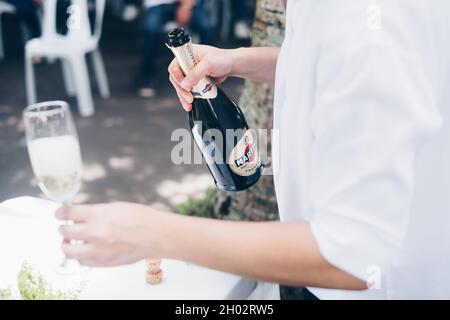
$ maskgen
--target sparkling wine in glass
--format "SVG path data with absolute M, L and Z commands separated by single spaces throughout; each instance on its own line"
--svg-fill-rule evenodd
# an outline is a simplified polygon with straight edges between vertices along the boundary
M 68 206 L 79 191 L 81 186 L 82 161 L 79 143 L 75 127 L 69 106 L 66 102 L 58 101 L 52 101 L 30 105 L 24 111 L 24 120 L 28 149 L 32 167 L 41 189 L 47 197 L 64 205 Z M 77 261 L 66 258 L 57 269 L 58 273 L 69 275 L 79 273 L 83 270 Z

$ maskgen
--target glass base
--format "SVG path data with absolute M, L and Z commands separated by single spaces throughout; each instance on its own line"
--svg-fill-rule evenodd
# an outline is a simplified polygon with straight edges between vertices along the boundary
M 68 275 L 66 276 L 74 275 L 78 275 L 89 270 L 91 268 L 80 265 L 80 264 L 77 260 L 71 259 L 64 259 L 60 265 L 55 269 L 56 273 L 60 274 L 61 275 Z

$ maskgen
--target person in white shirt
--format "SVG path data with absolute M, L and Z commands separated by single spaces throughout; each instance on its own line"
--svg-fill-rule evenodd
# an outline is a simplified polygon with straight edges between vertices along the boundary
M 214 27 L 212 18 L 204 11 L 203 0 L 144 0 L 143 35 L 140 74 L 138 81 L 138 92 L 141 97 L 152 97 L 156 94 L 155 87 L 156 80 L 159 69 L 156 63 L 156 54 L 158 50 L 163 44 L 160 37 L 164 25 L 170 21 L 175 21 L 182 26 L 188 26 L 199 34 L 201 42 L 209 45 L 214 43 L 215 35 Z
M 148 256 L 178 259 L 262 281 L 252 297 L 276 298 L 276 283 L 306 286 L 320 299 L 349 299 L 450 298 L 450 231 L 450 128 L 448 124 L 450 117 L 450 2 L 446 0 L 347 0 L 337 1 L 315 0 L 289 0 L 288 4 L 286 35 L 282 48 L 243 48 L 227 50 L 204 46 L 195 46 L 201 61 L 185 78 L 175 61 L 169 67 L 171 79 L 186 110 L 191 108 L 192 96 L 189 90 L 205 75 L 222 80 L 228 76 L 237 76 L 263 82 L 275 82 L 276 89 L 274 126 L 279 132 L 279 139 L 274 141 L 273 152 L 278 170 L 274 175 L 281 222 L 225 222 L 167 214 L 141 205 L 119 203 L 63 208 L 56 213 L 58 219 L 77 221 L 74 225 L 61 227 L 61 232 L 66 240 L 62 248 L 66 255 L 87 265 L 100 266 L 130 263 Z M 70 245 L 67 240 L 84 239 L 84 245 Z

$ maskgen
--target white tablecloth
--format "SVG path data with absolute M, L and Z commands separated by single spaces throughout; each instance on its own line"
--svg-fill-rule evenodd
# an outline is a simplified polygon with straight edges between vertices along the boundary
M 162 265 L 164 276 L 162 283 L 155 285 L 146 284 L 146 267 L 143 261 L 130 265 L 111 268 L 94 268 L 83 273 L 78 277 L 69 277 L 56 274 L 54 270 L 62 258 L 59 248 L 61 240 L 57 232 L 59 223 L 53 218 L 53 214 L 58 205 L 49 201 L 27 197 L 23 197 L 6 201 L 0 205 L 0 288 L 17 285 L 17 274 L 23 262 L 27 261 L 37 270 L 56 288 L 66 288 L 83 283 L 82 299 L 247 299 L 254 289 L 256 284 L 252 281 L 228 274 L 177 261 L 163 260 Z

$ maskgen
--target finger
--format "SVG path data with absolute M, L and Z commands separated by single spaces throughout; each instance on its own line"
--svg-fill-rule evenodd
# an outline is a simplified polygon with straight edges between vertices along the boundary
M 85 258 L 87 259 L 78 259 L 79 264 L 86 267 L 99 267 L 101 266 L 95 259 L 89 258 Z M 103 267 L 105 267 L 104 265 Z
M 180 68 L 179 67 L 174 69 L 173 70 L 170 74 L 171 78 L 172 76 L 173 78 L 177 84 L 180 84 L 184 79 L 185 78 L 184 74 Z
M 188 112 L 191 111 L 192 107 L 192 105 L 185 100 L 178 92 L 179 91 L 176 91 L 179 99 L 181 103 L 184 110 Z
M 211 66 L 210 62 L 208 60 L 204 59 L 203 59 L 192 69 L 191 69 L 189 73 L 180 84 L 185 90 L 191 91 L 194 86 L 210 72 Z
M 85 222 L 87 219 L 90 206 L 63 206 L 56 211 L 55 214 L 56 219 L 61 220 L 68 220 L 76 222 Z
M 184 89 L 174 80 L 172 76 L 169 76 L 169 79 L 172 84 L 176 90 L 177 90 L 179 94 L 184 97 L 187 102 L 191 102 L 193 99 L 192 93 Z
M 213 78 L 214 83 L 216 84 L 220 84 L 225 81 L 227 77 L 220 77 L 218 78 Z
M 178 62 L 176 58 L 172 60 L 168 67 L 168 71 L 170 75 L 174 75 L 176 79 L 182 81 L 183 78 L 184 80 L 184 75 Z
M 59 231 L 65 240 L 88 240 L 89 236 L 89 235 L 86 224 L 74 223 L 76 224 L 67 225 L 63 225 L 59 227 Z
M 192 105 L 191 104 L 187 99 L 193 101 L 193 98 L 191 93 L 189 93 L 190 97 L 186 97 L 182 95 L 182 92 L 186 92 L 185 95 L 187 95 L 187 92 L 183 89 L 175 84 L 171 78 L 169 76 L 169 79 L 175 87 L 177 95 L 184 110 L 189 111 L 192 109 Z
M 174 60 L 169 67 L 169 72 L 170 76 L 169 77 L 171 80 L 175 87 L 187 92 L 191 95 L 189 91 L 183 89 L 180 85 L 180 84 L 184 79 L 185 78 L 184 74 L 178 64 L 177 61 Z M 176 87 L 175 85 L 176 83 L 177 85 Z
M 61 249 L 65 256 L 70 259 L 82 260 L 89 259 L 92 255 L 93 250 L 93 246 L 87 243 L 81 244 L 71 244 L 70 242 L 64 241 L 61 245 Z
M 90 256 L 86 258 L 83 258 L 78 260 L 81 265 L 89 267 L 108 267 L 117 266 L 118 264 L 111 263 L 109 262 L 105 262 L 100 260 L 93 255 Z
M 187 103 L 192 103 L 193 101 L 193 96 L 191 92 L 187 91 L 181 87 L 178 83 L 177 84 L 171 75 L 169 78 L 169 79 L 179 94 L 185 99 Z

